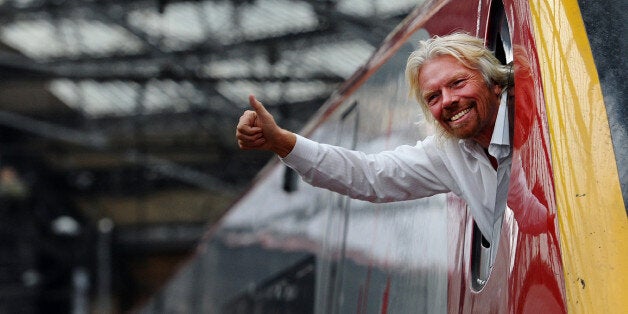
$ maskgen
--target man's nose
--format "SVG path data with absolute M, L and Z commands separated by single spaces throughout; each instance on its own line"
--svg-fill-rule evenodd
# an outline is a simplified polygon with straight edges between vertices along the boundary
M 450 107 L 458 102 L 458 96 L 450 89 L 446 88 L 442 90 L 442 102 L 443 108 L 447 108 Z

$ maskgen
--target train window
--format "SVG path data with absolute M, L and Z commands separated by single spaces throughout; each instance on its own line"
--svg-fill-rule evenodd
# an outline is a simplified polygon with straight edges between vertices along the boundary
M 471 287 L 477 291 L 481 290 L 487 281 L 494 263 L 500 238 L 503 214 L 506 204 L 500 205 L 495 206 L 503 206 L 504 208 L 496 208 L 496 212 L 502 216 L 495 220 L 491 234 L 483 234 L 475 223 L 472 231 L 470 264 L 471 272 Z M 493 50 L 495 55 L 504 65 L 513 62 L 513 51 L 509 28 L 502 1 L 492 1 L 492 6 L 490 10 L 489 23 L 486 36 L 486 43 L 489 49 Z M 505 191 L 498 191 L 499 194 Z
M 491 263 L 490 259 L 491 243 L 481 232 L 476 223 L 474 224 L 472 235 L 471 265 L 472 287 L 476 290 L 480 290 L 485 284 L 490 272 Z
M 508 22 L 504 12 L 503 3 L 500 1 L 494 1 L 490 12 L 491 16 L 489 20 L 488 30 L 486 40 L 488 48 L 492 50 L 497 58 L 504 64 L 507 64 L 513 61 L 513 51 Z

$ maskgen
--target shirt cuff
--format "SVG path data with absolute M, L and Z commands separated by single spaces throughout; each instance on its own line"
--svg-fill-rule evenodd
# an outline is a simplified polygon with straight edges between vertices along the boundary
M 296 141 L 295 145 L 290 153 L 283 158 L 280 158 L 285 164 L 292 167 L 297 166 L 301 164 L 305 161 L 310 161 L 314 159 L 317 154 L 318 150 L 318 143 L 304 137 L 300 135 L 296 134 Z

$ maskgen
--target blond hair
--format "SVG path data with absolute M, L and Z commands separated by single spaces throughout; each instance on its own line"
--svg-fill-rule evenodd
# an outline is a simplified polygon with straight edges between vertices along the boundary
M 506 65 L 502 65 L 489 49 L 485 47 L 482 39 L 463 33 L 455 33 L 449 35 L 440 37 L 436 36 L 420 42 L 420 47 L 411 54 L 408 59 L 405 72 L 410 90 L 410 95 L 414 97 L 420 105 L 426 120 L 434 125 L 440 136 L 447 137 L 451 137 L 435 120 L 422 96 L 422 91 L 419 85 L 418 79 L 422 66 L 428 61 L 436 57 L 446 55 L 454 57 L 463 64 L 467 68 L 479 71 L 482 75 L 484 80 L 489 87 L 496 85 L 502 86 L 504 89 L 509 86 L 511 71 L 510 66 Z

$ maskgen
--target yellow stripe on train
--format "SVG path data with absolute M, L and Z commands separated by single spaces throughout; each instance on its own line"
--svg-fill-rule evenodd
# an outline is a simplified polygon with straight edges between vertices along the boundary
M 544 90 L 549 128 L 556 197 L 567 297 L 568 311 L 574 313 L 618 313 L 628 310 L 628 224 L 625 206 L 623 202 L 607 117 L 597 72 L 578 5 L 576 0 L 550 1 L 530 1 Z

